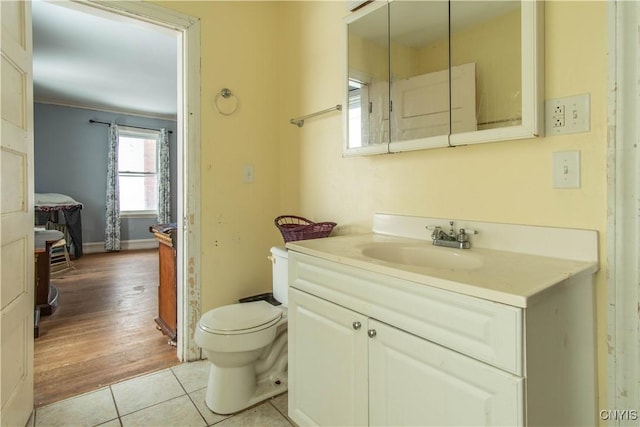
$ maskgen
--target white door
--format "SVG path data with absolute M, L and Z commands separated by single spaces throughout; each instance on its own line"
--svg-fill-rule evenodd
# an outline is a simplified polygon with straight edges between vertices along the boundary
M 457 133 L 477 130 L 475 82 L 475 63 L 451 67 L 451 72 L 446 70 L 419 75 L 405 79 L 393 81 L 391 87 L 393 105 L 392 124 L 392 141 L 402 141 L 450 134 L 450 121 L 451 127 Z M 449 87 L 451 78 L 451 93 Z
M 374 336 L 369 339 L 369 409 L 370 425 L 375 426 L 523 426 L 523 379 L 380 322 L 370 319 L 368 328 Z
M 31 3 L 26 1 L 0 1 L 1 31 L 0 47 L 1 55 L 0 75 L 1 79 L 0 194 L 0 257 L 1 261 L 0 302 L 0 381 L 1 385 L 0 396 L 1 401 L 0 418 L 2 425 L 21 426 L 26 424 L 33 408 L 33 354 L 34 320 L 33 190 L 33 117 Z
M 349 426 L 367 425 L 367 392 L 366 317 L 337 305 L 294 289 L 290 287 L 289 292 L 288 323 L 289 356 L 289 415 L 298 425 Z

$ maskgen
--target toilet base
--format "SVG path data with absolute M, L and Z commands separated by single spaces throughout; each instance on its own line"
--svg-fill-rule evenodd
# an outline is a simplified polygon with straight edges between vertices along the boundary
M 207 407 L 213 412 L 224 415 L 233 414 L 279 394 L 286 392 L 288 387 L 287 374 L 286 370 L 276 378 L 268 377 L 261 380 L 256 384 L 254 367 L 251 365 L 238 368 L 221 368 L 211 365 L 210 374 L 205 400 Z M 224 384 L 233 384 L 233 387 L 220 387 Z

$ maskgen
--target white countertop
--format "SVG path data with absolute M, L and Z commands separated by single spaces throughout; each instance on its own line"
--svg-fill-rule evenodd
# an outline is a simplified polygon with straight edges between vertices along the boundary
M 371 233 L 371 234 L 342 236 L 290 242 L 285 245 L 290 250 L 331 261 L 406 280 L 471 296 L 519 307 L 526 307 L 535 295 L 578 274 L 592 274 L 598 271 L 598 263 L 594 261 L 583 261 L 482 248 L 470 248 L 462 251 L 480 256 L 483 260 L 482 266 L 471 269 L 450 269 L 426 267 L 392 263 L 368 257 L 362 254 L 363 248 L 374 243 L 392 242 L 400 244 L 418 244 L 431 245 L 431 241 L 419 240 L 402 237 Z M 437 250 L 454 251 L 459 249 L 438 247 Z

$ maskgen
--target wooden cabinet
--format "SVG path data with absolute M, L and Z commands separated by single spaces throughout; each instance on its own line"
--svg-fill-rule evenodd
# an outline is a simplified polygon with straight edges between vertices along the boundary
M 289 250 L 289 416 L 299 425 L 370 425 L 475 426 L 592 425 L 596 424 L 593 288 L 588 277 L 567 279 L 531 300 L 527 308 L 517 307 L 427 286 Z
M 39 331 L 40 316 L 50 315 L 54 313 L 58 305 L 58 291 L 56 287 L 50 283 L 51 272 L 50 263 L 50 254 L 52 245 L 63 238 L 63 233 L 55 230 L 36 230 L 34 237 L 34 303 L 35 308 L 34 325 L 34 337 L 38 339 L 40 330 Z
M 175 344 L 177 337 L 177 286 L 176 263 L 177 252 L 175 242 L 175 235 L 176 229 L 172 227 L 165 227 L 154 226 L 150 228 L 159 243 L 159 274 L 158 297 L 158 316 L 155 321 L 159 330 L 169 338 L 171 344 Z

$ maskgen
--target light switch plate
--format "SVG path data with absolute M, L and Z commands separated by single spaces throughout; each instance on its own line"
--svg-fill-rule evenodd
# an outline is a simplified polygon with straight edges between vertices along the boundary
M 253 183 L 255 178 L 254 173 L 254 166 L 250 164 L 245 164 L 243 167 L 243 182 L 246 183 Z
M 580 151 L 566 151 L 562 152 L 553 152 L 553 178 L 554 188 L 580 188 Z
M 590 130 L 590 94 L 583 94 L 573 96 L 555 99 L 550 99 L 545 101 L 545 134 L 549 136 L 574 133 L 587 132 Z

